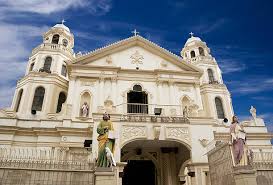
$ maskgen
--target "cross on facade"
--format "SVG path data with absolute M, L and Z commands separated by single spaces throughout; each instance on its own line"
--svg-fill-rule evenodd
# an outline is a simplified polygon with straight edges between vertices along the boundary
M 136 36 L 140 33 L 136 31 L 138 30 L 134 29 L 134 31 L 130 32 L 134 34 L 134 36 Z
M 65 22 L 66 22 L 63 18 L 61 22 L 62 22 L 63 25 L 64 23 Z
M 194 33 L 192 32 L 188 33 L 192 36 L 190 37 L 193 37 Z

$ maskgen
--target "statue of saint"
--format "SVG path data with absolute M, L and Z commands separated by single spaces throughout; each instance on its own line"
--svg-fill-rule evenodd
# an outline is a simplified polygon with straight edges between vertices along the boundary
M 99 135 L 97 139 L 98 141 L 98 155 L 97 166 L 100 167 L 111 167 L 113 164 L 115 167 L 115 162 L 113 157 L 109 157 L 109 156 L 113 156 L 114 146 L 115 140 L 113 136 L 109 136 L 114 134 L 113 133 L 114 130 L 112 122 L 110 120 L 110 115 L 106 113 L 103 116 L 103 121 L 100 122 L 97 128 L 97 132 Z M 111 161 L 108 160 L 112 159 L 111 160 Z
M 82 117 L 88 117 L 89 113 L 89 108 L 86 101 L 85 103 L 84 101 L 84 103 L 81 108 L 81 113 Z
M 252 106 L 251 107 L 250 112 L 253 118 L 256 119 L 256 115 L 257 117 L 256 112 L 256 108 Z
M 239 125 L 238 119 L 237 116 L 233 116 L 232 120 L 232 124 L 230 126 L 230 131 L 232 147 L 234 161 L 235 163 L 235 165 L 246 165 L 248 164 L 247 159 L 247 151 L 245 143 L 246 141 L 246 134 L 244 130 L 242 125 Z
M 188 107 L 186 105 L 183 110 L 183 117 L 189 118 L 188 117 Z

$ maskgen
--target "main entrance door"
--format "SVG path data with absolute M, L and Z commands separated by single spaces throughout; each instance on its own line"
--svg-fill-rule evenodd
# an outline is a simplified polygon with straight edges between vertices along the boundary
M 124 175 L 122 181 L 122 185 L 156 185 L 156 170 L 154 165 L 152 161 L 150 160 L 128 160 L 126 167 L 124 169 Z

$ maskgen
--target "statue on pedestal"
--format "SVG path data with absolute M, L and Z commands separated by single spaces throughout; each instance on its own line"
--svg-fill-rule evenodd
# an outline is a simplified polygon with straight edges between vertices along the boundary
M 114 131 L 113 125 L 111 121 L 110 120 L 110 115 L 106 113 L 103 116 L 103 121 L 100 122 L 97 128 L 97 132 L 99 135 L 97 139 L 98 141 L 98 155 L 97 166 L 100 167 L 107 167 L 116 166 L 116 164 L 113 155 L 115 139 L 113 131 Z
M 250 112 L 253 118 L 256 119 L 257 115 L 256 114 L 256 108 L 252 106 L 251 107 Z
M 183 117 L 188 118 L 188 111 L 189 113 L 188 108 L 186 105 L 183 110 Z
M 232 124 L 230 126 L 230 131 L 232 147 L 234 161 L 235 163 L 235 165 L 246 165 L 248 164 L 247 159 L 247 151 L 245 143 L 246 141 L 246 134 L 242 125 L 239 125 L 239 122 L 237 116 L 233 116 L 232 120 Z
M 84 103 L 81 108 L 81 116 L 84 117 L 88 117 L 89 113 L 89 107 L 87 103 L 88 102 L 84 102 Z

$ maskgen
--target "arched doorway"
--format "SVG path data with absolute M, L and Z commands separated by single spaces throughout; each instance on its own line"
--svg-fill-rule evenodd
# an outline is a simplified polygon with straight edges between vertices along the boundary
M 140 185 L 138 184 L 145 185 L 155 185 L 157 184 L 157 180 L 156 177 L 157 177 L 156 173 L 156 169 L 154 163 L 150 160 L 128 160 L 126 165 L 123 171 L 124 172 L 123 181 L 122 185 Z
M 137 184 L 146 185 L 179 185 L 179 174 L 182 164 L 186 161 L 190 159 L 190 151 L 187 146 L 186 146 L 181 143 L 174 141 L 145 140 L 137 140 L 129 143 L 122 147 L 121 152 L 121 162 L 127 162 L 123 172 L 122 185 L 132 185 Z

